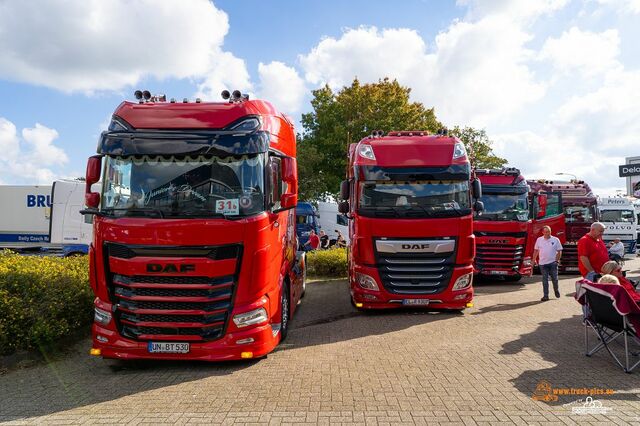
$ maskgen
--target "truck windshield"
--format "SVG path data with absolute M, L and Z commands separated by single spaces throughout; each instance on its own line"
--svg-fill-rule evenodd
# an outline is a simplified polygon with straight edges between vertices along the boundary
M 484 211 L 479 215 L 475 217 L 475 220 L 498 221 L 528 221 L 529 217 L 528 201 L 526 193 L 520 194 L 493 194 L 484 192 L 480 200 L 484 203 Z
M 469 185 L 468 181 L 432 181 L 398 182 L 380 181 L 376 182 L 362 182 L 358 213 L 364 216 L 377 216 L 400 217 L 462 216 L 471 213 L 470 204 Z
M 594 218 L 592 207 L 584 206 L 564 206 L 565 223 L 593 222 Z
M 264 211 L 265 202 L 264 193 L 264 172 L 265 154 L 257 154 L 223 158 L 205 155 L 185 156 L 147 156 L 107 157 L 102 198 L 102 212 L 119 216 L 199 217 L 215 217 L 236 218 L 255 214 Z
M 635 216 L 634 211 L 630 210 L 601 210 L 600 213 L 601 216 L 600 219 L 603 222 L 619 222 L 634 223 Z

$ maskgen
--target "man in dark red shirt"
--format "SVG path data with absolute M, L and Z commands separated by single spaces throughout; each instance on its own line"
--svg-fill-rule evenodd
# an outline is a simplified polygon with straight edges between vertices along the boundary
M 309 246 L 311 250 L 317 250 L 320 244 L 320 239 L 316 233 L 312 230 L 311 229 L 307 243 L 305 243 L 305 246 Z
M 602 265 L 609 260 L 608 251 L 606 246 L 602 239 L 603 234 L 606 226 L 600 222 L 596 222 L 591 225 L 590 232 L 583 236 L 578 242 L 579 269 L 582 276 L 593 281 L 593 275 L 600 274 Z

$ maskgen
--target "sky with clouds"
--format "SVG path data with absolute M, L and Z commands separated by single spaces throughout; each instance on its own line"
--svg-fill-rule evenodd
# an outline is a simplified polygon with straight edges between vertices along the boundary
M 310 91 L 327 83 L 337 91 L 357 77 L 363 82 L 373 82 L 389 76 L 412 88 L 412 99 L 435 109 L 437 117 L 449 127 L 467 125 L 485 129 L 494 143 L 494 151 L 522 170 L 527 178 L 554 178 L 557 172 L 571 173 L 590 182 L 600 195 L 613 194 L 626 184 L 616 174 L 625 157 L 640 155 L 640 0 L 405 0 L 399 1 L 343 0 L 65 0 L 4 0 L 0 7 L 0 184 L 46 184 L 59 177 L 83 176 L 87 157 L 94 154 L 98 136 L 107 124 L 114 108 L 139 88 L 177 98 L 217 100 L 222 89 L 238 89 L 269 101 L 298 120 L 301 114 L 310 110 Z

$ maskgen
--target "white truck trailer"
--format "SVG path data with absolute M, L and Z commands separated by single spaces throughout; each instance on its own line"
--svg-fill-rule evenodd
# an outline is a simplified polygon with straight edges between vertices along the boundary
M 61 180 L 49 185 L 6 185 L 0 186 L 0 198 L 4 207 L 0 210 L 0 250 L 9 249 L 25 254 L 67 256 L 87 253 L 92 234 L 92 227 L 79 212 L 84 208 L 84 181 Z M 85 216 L 90 220 L 91 216 Z
M 635 254 L 636 250 L 637 234 L 637 226 L 638 224 L 632 200 L 622 197 L 614 197 L 610 198 L 600 198 L 598 201 L 598 208 L 600 220 L 606 227 L 603 239 L 607 244 L 618 237 L 625 246 L 625 253 L 631 254 Z
M 348 218 L 344 215 L 338 212 L 338 207 L 337 203 L 323 202 L 318 202 L 318 209 L 320 229 L 324 231 L 328 235 L 330 239 L 336 238 L 337 236 L 336 230 L 340 231 L 342 235 L 349 245 L 350 241 L 348 223 Z
M 87 254 L 92 237 L 92 215 L 81 215 L 79 211 L 84 210 L 85 182 L 76 180 L 58 180 L 53 183 L 51 199 L 50 230 L 50 243 L 61 248 L 63 257 L 69 256 Z
M 0 249 L 8 248 L 13 250 L 29 252 L 38 251 L 43 247 L 50 247 L 49 226 L 49 220 L 51 208 L 51 185 L 2 185 L 0 189 L 0 197 L 3 207 L 0 211 Z

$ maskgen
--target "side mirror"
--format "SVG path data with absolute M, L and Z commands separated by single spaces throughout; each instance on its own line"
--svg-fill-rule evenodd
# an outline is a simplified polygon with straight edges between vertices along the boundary
M 90 192 L 91 185 L 99 181 L 101 176 L 102 156 L 98 155 L 89 158 L 88 160 L 86 172 L 86 181 L 88 192 Z
M 343 200 L 348 200 L 350 195 L 350 182 L 347 180 L 345 180 L 341 182 L 340 191 L 340 199 Z
M 474 199 L 478 199 L 482 197 L 482 185 L 480 181 L 481 180 L 475 179 L 472 183 L 472 192 Z
M 85 193 L 85 205 L 89 208 L 93 209 L 97 209 L 99 207 L 100 199 L 100 194 L 95 192 Z
M 338 209 L 339 213 L 344 214 L 348 214 L 350 209 L 349 202 L 347 201 L 341 201 L 338 205 Z
M 281 172 L 283 181 L 288 183 L 297 182 L 297 163 L 295 158 L 291 157 L 283 157 L 281 161 Z
M 97 192 L 92 192 L 92 185 L 98 182 L 101 176 L 102 162 L 102 156 L 97 155 L 89 158 L 87 164 L 86 175 L 85 204 L 88 208 L 97 209 L 100 203 L 100 194 Z
M 474 202 L 474 211 L 478 213 L 479 213 L 483 212 L 485 207 L 483 202 L 479 200 L 478 200 Z
M 281 208 L 279 209 L 283 210 L 292 208 L 296 207 L 297 203 L 297 194 L 286 193 L 281 195 L 280 204 L 281 202 Z

